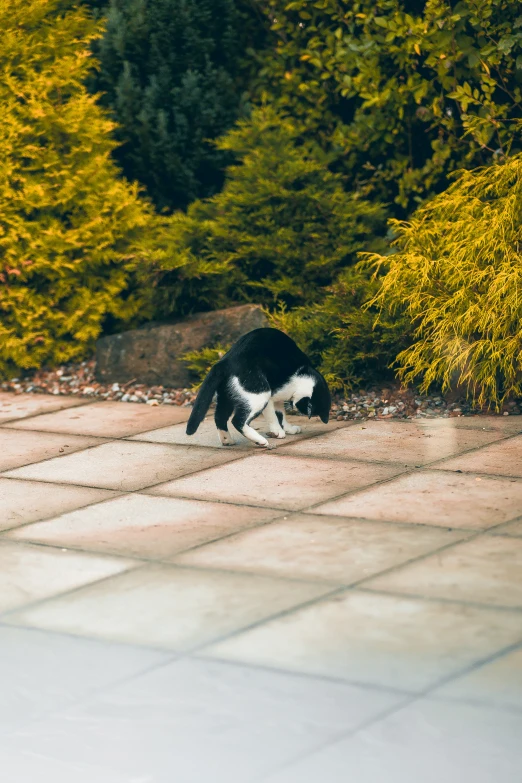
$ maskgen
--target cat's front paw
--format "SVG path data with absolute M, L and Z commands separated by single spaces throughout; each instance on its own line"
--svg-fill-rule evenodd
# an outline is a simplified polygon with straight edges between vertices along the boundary
M 301 433 L 301 427 L 300 427 L 296 425 L 287 425 L 286 429 L 285 427 L 285 432 L 289 434 L 293 435 Z
M 259 440 L 260 441 L 255 441 L 255 445 L 261 448 L 265 448 L 269 449 L 274 447 L 269 443 L 269 441 L 265 439 Z

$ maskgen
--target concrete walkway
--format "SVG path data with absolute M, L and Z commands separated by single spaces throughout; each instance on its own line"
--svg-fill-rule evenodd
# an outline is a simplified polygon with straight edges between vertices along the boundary
M 276 449 L 260 452 L 243 441 L 233 448 L 221 448 L 212 422 L 206 422 L 191 440 L 183 432 L 189 409 L 79 400 L 73 398 L 2 394 L 0 402 L 0 767 L 5 783 L 460 783 L 515 783 L 522 778 L 522 424 L 520 417 L 343 423 L 303 422 L 304 434 L 273 442 Z

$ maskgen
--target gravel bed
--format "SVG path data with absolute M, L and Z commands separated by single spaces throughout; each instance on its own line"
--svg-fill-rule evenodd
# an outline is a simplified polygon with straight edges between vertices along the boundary
M 132 381 L 122 384 L 115 383 L 106 385 L 98 383 L 95 379 L 95 361 L 91 360 L 78 364 L 64 365 L 54 370 L 41 370 L 0 383 L 0 390 L 18 393 L 42 393 L 58 395 L 74 395 L 88 398 L 158 405 L 162 404 L 184 406 L 192 405 L 196 395 L 192 390 L 160 386 L 149 386 Z M 455 399 L 449 395 L 421 395 L 413 389 L 403 389 L 395 384 L 387 387 L 368 391 L 360 390 L 345 396 L 335 395 L 332 404 L 332 417 L 339 420 L 445 418 L 461 416 L 492 414 L 486 409 L 478 409 L 462 398 Z M 507 402 L 500 415 L 520 415 L 522 408 L 522 400 Z
M 72 395 L 97 399 L 144 403 L 151 405 L 165 404 L 182 406 L 192 404 L 196 395 L 189 389 L 177 389 L 161 386 L 149 386 L 132 381 L 124 383 L 101 384 L 95 380 L 95 361 L 91 360 L 77 364 L 63 365 L 54 370 L 39 370 L 22 377 L 0 383 L 0 390 L 18 393 L 41 393 L 59 395 Z

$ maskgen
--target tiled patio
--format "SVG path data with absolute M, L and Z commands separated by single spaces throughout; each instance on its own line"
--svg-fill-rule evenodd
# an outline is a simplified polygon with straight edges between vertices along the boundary
M 224 449 L 210 420 L 190 440 L 183 432 L 189 409 L 29 395 L 0 394 L 0 770 L 5 783 L 444 783 L 518 783 L 522 773 L 522 417 L 485 417 L 407 422 L 303 422 L 304 434 L 273 442 L 276 449 L 260 452 L 245 442 Z

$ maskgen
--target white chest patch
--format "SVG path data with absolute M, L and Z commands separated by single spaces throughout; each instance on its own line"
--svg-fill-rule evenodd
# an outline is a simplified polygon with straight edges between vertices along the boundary
M 313 392 L 314 384 L 314 380 L 311 376 L 293 375 L 285 385 L 272 394 L 275 401 L 291 401 L 296 402 L 305 397 L 311 397 Z

